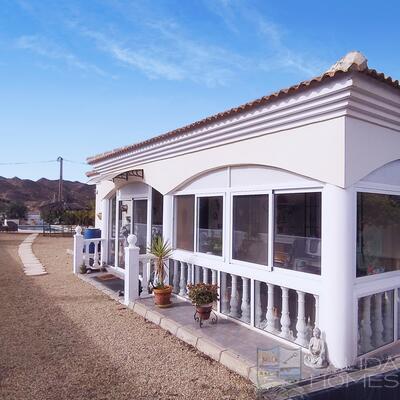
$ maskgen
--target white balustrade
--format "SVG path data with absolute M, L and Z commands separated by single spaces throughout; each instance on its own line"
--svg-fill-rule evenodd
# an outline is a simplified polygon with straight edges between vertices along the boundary
M 175 293 L 179 293 L 179 277 L 180 279 L 179 272 L 179 261 L 175 260 L 173 260 L 173 292 Z
M 286 339 L 291 339 L 291 337 L 290 326 L 291 322 L 289 314 L 289 289 L 285 287 L 281 287 L 282 293 L 282 312 L 280 321 L 281 323 L 281 331 L 280 336 Z
M 268 292 L 268 297 L 267 308 L 266 319 L 267 323 L 265 329 L 266 330 L 270 332 L 275 332 L 276 328 L 275 325 L 276 317 L 274 311 L 274 285 L 269 283 L 267 284 Z
M 187 263 L 187 285 L 192 284 L 192 276 L 193 264 Z
M 221 302 L 220 306 L 221 308 L 221 312 L 224 313 L 228 314 L 229 306 L 228 308 L 229 301 L 228 303 L 227 288 L 227 273 L 223 272 L 221 272 L 221 297 L 220 302 Z
M 101 267 L 101 256 L 100 258 L 102 242 L 105 241 L 100 238 L 93 238 L 91 239 L 83 239 L 84 249 L 84 255 L 82 260 L 86 267 L 96 268 L 96 269 Z M 98 251 L 100 246 L 100 252 Z
M 181 261 L 180 264 L 180 288 L 179 295 L 181 296 L 185 296 L 186 294 L 186 283 L 185 264 L 187 263 L 185 263 Z
M 201 273 L 200 269 L 201 267 L 196 265 L 194 266 L 195 270 L 195 283 L 199 283 L 201 282 L 200 273 Z
M 255 281 L 255 300 L 254 298 L 255 304 L 255 322 L 254 322 L 256 327 L 261 327 L 262 312 L 261 297 L 261 282 L 259 281 Z
M 230 311 L 229 315 L 232 317 L 237 318 L 239 317 L 239 300 L 237 286 L 237 276 L 235 275 L 231 275 L 231 290 L 230 307 Z
M 249 279 L 244 277 L 242 277 L 242 292 L 241 313 L 241 320 L 245 322 L 250 322 L 250 310 L 249 289 Z
M 383 334 L 384 328 L 383 324 L 382 305 L 382 299 L 383 293 L 376 293 L 373 297 L 374 299 L 373 318 L 373 333 L 372 337 L 373 343 L 375 347 L 381 347 L 384 343 Z
M 363 310 L 362 314 L 360 342 L 362 352 L 365 353 L 369 351 L 373 348 L 371 341 L 372 332 L 371 325 L 371 296 L 367 296 L 362 299 L 363 305 Z
M 212 283 L 213 285 L 217 285 L 217 272 L 216 270 L 212 270 Z
M 208 268 L 204 267 L 203 268 L 203 283 L 208 284 Z
M 385 292 L 384 295 L 384 322 L 383 320 L 384 328 L 384 339 L 385 343 L 391 342 L 393 339 L 393 329 L 394 325 L 393 316 L 393 298 L 391 294 L 393 292 Z
M 302 346 L 307 347 L 308 346 L 307 333 L 307 326 L 305 316 L 305 293 L 301 291 L 297 291 L 298 307 L 297 324 L 296 322 L 297 337 L 295 341 L 295 343 L 296 343 Z

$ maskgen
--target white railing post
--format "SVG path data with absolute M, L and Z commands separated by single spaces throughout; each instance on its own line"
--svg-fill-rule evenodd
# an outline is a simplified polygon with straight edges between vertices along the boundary
M 105 264 L 107 264 L 108 258 L 108 244 L 107 239 L 101 239 L 100 242 L 100 263 L 102 267 Z
M 77 275 L 80 271 L 80 266 L 82 265 L 83 261 L 83 243 L 82 228 L 78 225 L 75 229 L 74 241 L 74 245 L 73 266 L 73 273 Z
M 127 239 L 128 247 L 125 247 L 125 265 L 124 288 L 124 301 L 125 305 L 128 305 L 139 297 L 139 247 L 136 246 L 137 239 L 136 235 L 130 234 Z

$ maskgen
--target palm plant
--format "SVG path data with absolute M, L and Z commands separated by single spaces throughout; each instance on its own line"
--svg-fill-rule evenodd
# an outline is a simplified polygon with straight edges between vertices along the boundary
M 164 240 L 162 236 L 156 236 L 153 240 L 151 246 L 150 245 L 147 251 L 155 257 L 155 288 L 161 289 L 165 287 L 164 282 L 165 272 L 164 267 L 166 267 L 166 261 L 172 254 L 173 250 L 168 241 L 169 240 Z

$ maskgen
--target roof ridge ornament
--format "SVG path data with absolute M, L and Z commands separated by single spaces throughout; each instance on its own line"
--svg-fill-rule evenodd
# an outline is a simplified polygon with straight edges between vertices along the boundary
M 351 51 L 339 60 L 326 71 L 329 73 L 333 73 L 339 71 L 345 72 L 349 71 L 355 67 L 359 71 L 365 71 L 368 67 L 368 61 L 366 57 L 362 53 L 358 51 Z

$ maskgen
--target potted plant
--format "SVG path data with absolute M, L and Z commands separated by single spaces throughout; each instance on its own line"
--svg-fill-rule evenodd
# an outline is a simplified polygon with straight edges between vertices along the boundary
M 188 296 L 192 303 L 196 308 L 196 312 L 198 313 L 200 320 L 208 320 L 210 316 L 212 310 L 213 302 L 218 301 L 218 286 L 213 284 L 198 283 L 194 285 L 189 283 L 188 287 Z
M 153 239 L 151 246 L 148 249 L 149 253 L 155 257 L 155 269 L 154 286 L 153 291 L 155 300 L 155 304 L 160 307 L 167 307 L 171 305 L 171 300 L 172 286 L 164 284 L 165 274 L 166 261 L 171 255 L 173 250 L 170 246 L 168 241 L 164 241 L 164 239 L 160 236 L 158 236 Z

